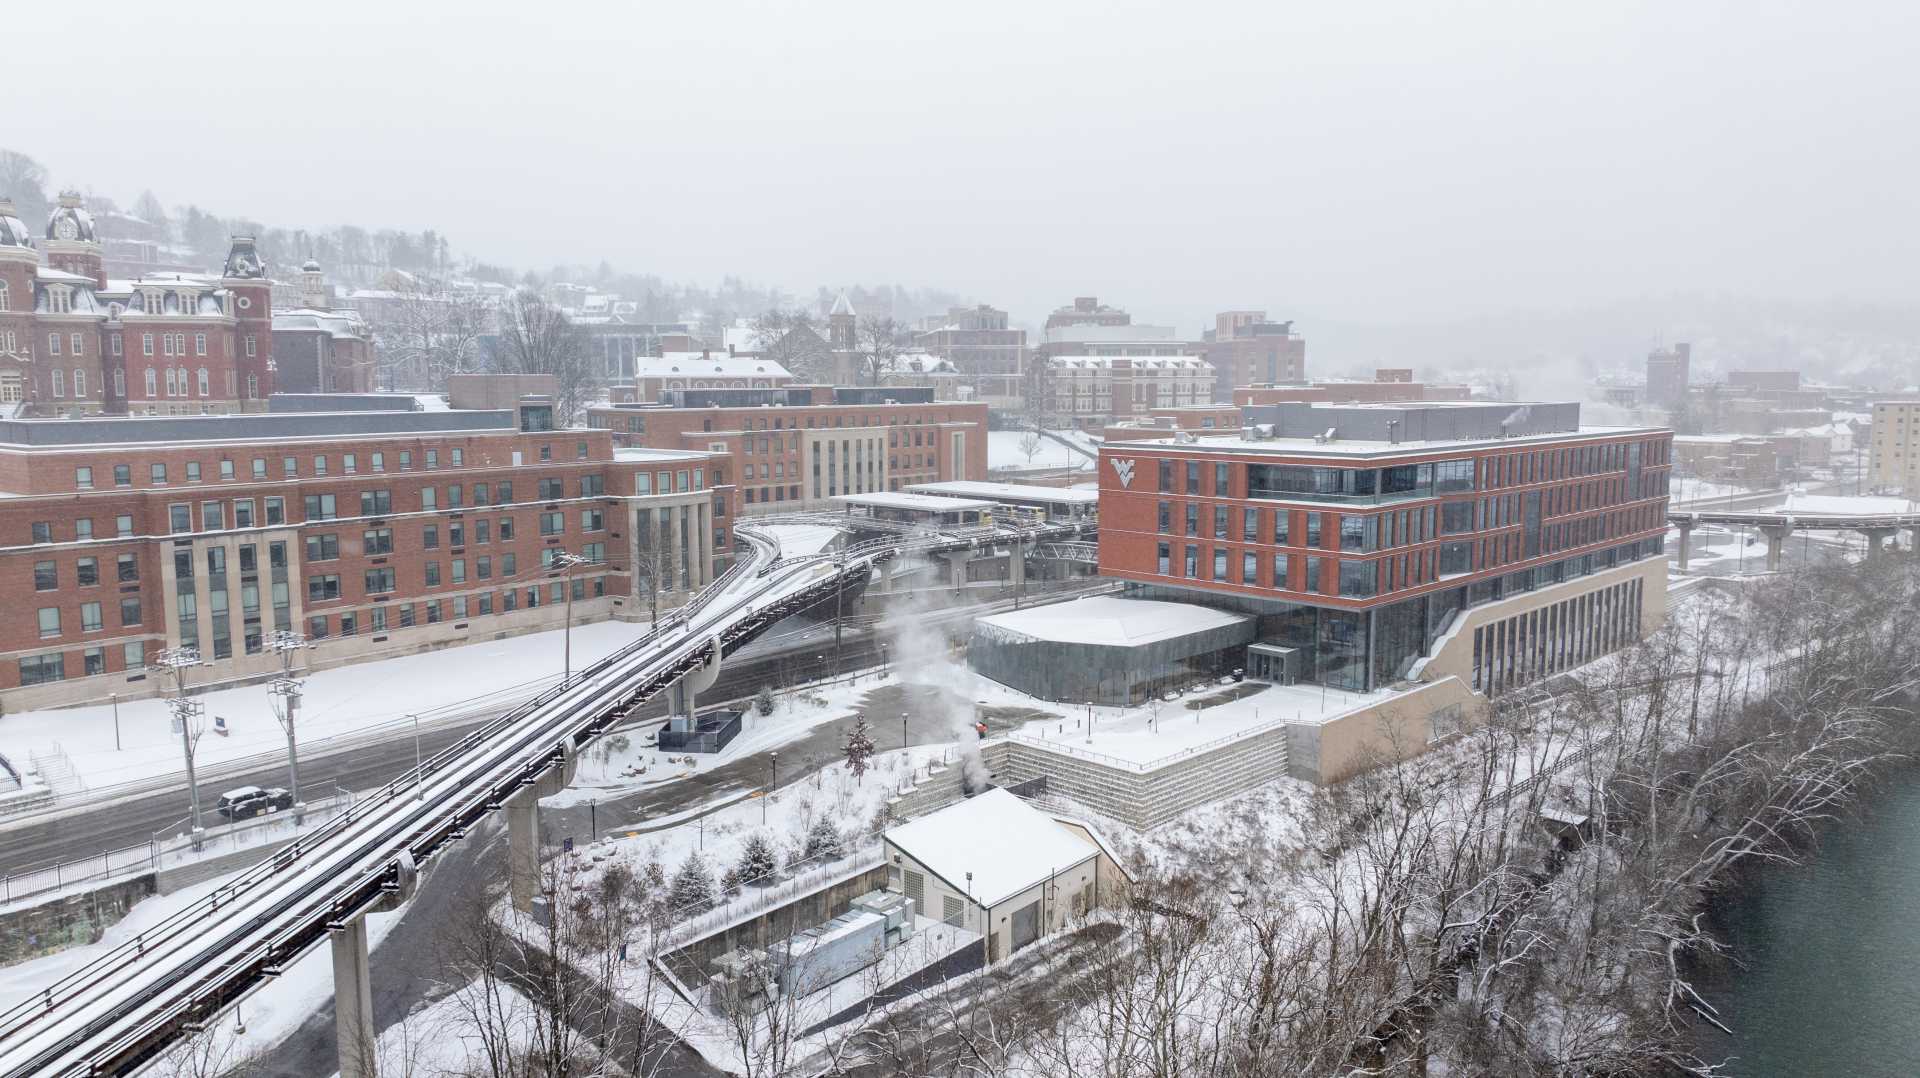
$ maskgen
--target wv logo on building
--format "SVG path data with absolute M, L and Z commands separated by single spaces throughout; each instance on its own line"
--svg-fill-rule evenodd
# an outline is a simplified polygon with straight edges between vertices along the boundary
M 1134 459 L 1113 458 L 1112 462 L 1114 469 L 1123 486 L 1130 487 L 1134 477 L 1136 463 Z

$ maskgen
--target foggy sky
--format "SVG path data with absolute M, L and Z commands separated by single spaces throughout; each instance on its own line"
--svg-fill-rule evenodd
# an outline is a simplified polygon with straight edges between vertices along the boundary
M 1253 305 L 1277 316 L 1387 322 L 1506 310 L 1573 308 L 1672 292 L 1909 302 L 1920 289 L 1915 5 L 1741 3 L 1475 4 L 969 2 L 961 4 L 584 4 L 258 3 L 228 10 L 44 2 L 10 7 L 4 144 L 41 159 L 57 184 L 82 184 L 129 204 L 141 191 L 288 228 L 343 224 L 445 231 L 459 253 L 527 268 L 606 259 L 625 269 L 708 284 L 727 272 L 809 294 L 817 283 L 939 285 L 1008 308 L 1026 322 L 1081 293 L 1193 331 L 1215 310 Z

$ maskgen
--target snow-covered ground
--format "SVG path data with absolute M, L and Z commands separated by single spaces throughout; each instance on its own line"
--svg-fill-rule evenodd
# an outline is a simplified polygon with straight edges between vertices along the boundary
M 1707 507 L 1688 504 L 1701 501 L 1724 500 L 1730 497 L 1736 498 L 1756 493 L 1755 489 L 1742 485 L 1706 480 L 1689 476 L 1678 476 L 1673 479 L 1670 494 L 1670 503 L 1677 508 L 1684 505 L 1688 508 L 1701 509 Z
M 741 733 L 720 753 L 664 753 L 650 744 L 657 726 L 601 740 L 581 758 L 573 785 L 560 794 L 542 801 L 549 805 L 575 805 L 694 775 L 799 739 L 824 722 L 849 721 L 868 692 L 898 681 L 877 671 L 826 684 L 806 687 L 776 696 L 772 715 L 762 716 L 753 707 L 743 716 Z
M 414 1011 L 379 1034 L 376 1051 L 379 1073 L 414 1078 L 458 1078 L 484 1072 L 485 1049 L 480 1022 L 474 1016 L 493 1007 L 492 1032 L 494 1036 L 505 1035 L 506 1047 L 516 1052 L 528 1050 L 537 1040 L 535 1025 L 540 1017 L 533 1004 L 503 981 L 490 986 L 495 998 L 485 1001 L 478 995 L 485 990 L 473 983 Z
M 758 529 L 771 535 L 779 545 L 781 557 L 791 557 L 809 555 L 825 549 L 843 534 L 839 528 L 827 525 L 796 524 L 768 526 Z
M 1776 511 L 1812 516 L 1855 516 L 1909 514 L 1920 512 L 1920 502 L 1902 497 L 1833 495 L 1789 494 L 1786 498 L 1762 511 Z
M 1022 444 L 1027 435 L 1026 431 L 989 431 L 988 436 L 989 468 L 1026 470 L 1055 469 L 1093 470 L 1094 461 L 1051 438 L 1042 437 L 1031 459 Z M 1083 438 L 1077 438 L 1081 444 L 1087 444 Z
M 484 711 L 504 711 L 556 681 L 563 663 L 564 633 L 556 630 L 325 670 L 306 676 L 298 722 L 302 753 L 317 751 L 325 739 L 410 727 L 415 713 L 423 722 Z M 22 712 L 0 717 L 0 753 L 24 766 L 34 750 L 64 749 L 87 788 L 95 790 L 134 780 L 146 780 L 184 771 L 179 735 L 172 732 L 166 700 L 121 701 L 118 708 L 121 749 L 116 751 L 114 707 L 104 705 Z M 264 753 L 284 752 L 286 738 L 275 716 L 266 683 L 210 691 L 197 697 L 204 705 L 209 730 L 197 743 L 197 767 Z M 576 670 L 602 658 L 647 632 L 645 625 L 606 621 L 576 626 L 572 633 L 572 658 Z M 224 717 L 231 733 L 223 738 L 210 731 L 213 717 Z
M 981 677 L 974 699 L 997 707 L 1034 708 L 1060 717 L 1027 721 L 1016 732 L 1024 739 L 1042 741 L 1066 753 L 1091 753 L 1139 765 L 1147 765 L 1211 743 L 1279 722 L 1321 722 L 1386 699 L 1390 692 L 1351 693 L 1314 685 L 1288 686 L 1249 682 L 1215 686 L 1168 701 L 1160 699 L 1139 707 L 1125 708 L 1063 704 L 1040 700 Z M 1247 694 L 1206 708 L 1189 708 L 1192 703 L 1237 692 Z M 1091 736 L 1087 730 L 1089 710 L 1093 719 Z

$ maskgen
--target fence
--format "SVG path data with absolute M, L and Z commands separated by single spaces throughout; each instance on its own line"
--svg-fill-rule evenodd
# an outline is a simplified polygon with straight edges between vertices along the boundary
M 166 869 L 270 842 L 283 834 L 289 838 L 303 827 L 315 826 L 354 802 L 352 793 L 338 788 L 324 799 L 309 803 L 303 822 L 296 826 L 291 813 L 226 823 L 203 829 L 198 837 L 182 833 L 163 838 L 161 833 L 187 824 L 185 818 L 163 827 L 146 843 L 0 877 L 0 906 L 82 885 L 96 884 Z

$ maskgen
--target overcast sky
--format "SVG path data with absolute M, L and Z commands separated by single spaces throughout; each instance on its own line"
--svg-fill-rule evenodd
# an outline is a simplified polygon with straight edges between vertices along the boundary
M 798 290 L 849 281 L 945 286 L 1034 320 L 1075 294 L 1090 294 L 1189 329 L 1217 308 L 1260 306 L 1276 315 L 1388 321 L 1529 308 L 1575 308 L 1673 291 L 1907 302 L 1920 291 L 1918 4 L 1622 3 L 1433 4 L 973 1 L 952 4 L 512 3 L 335 2 L 184 9 L 155 5 L 24 3 L 9 11 L 5 144 L 40 158 L 58 183 L 84 184 L 129 204 L 140 191 L 288 227 L 344 223 L 445 231 L 459 252 L 523 267 L 600 260 L 678 280 L 712 282 L 725 272 Z

